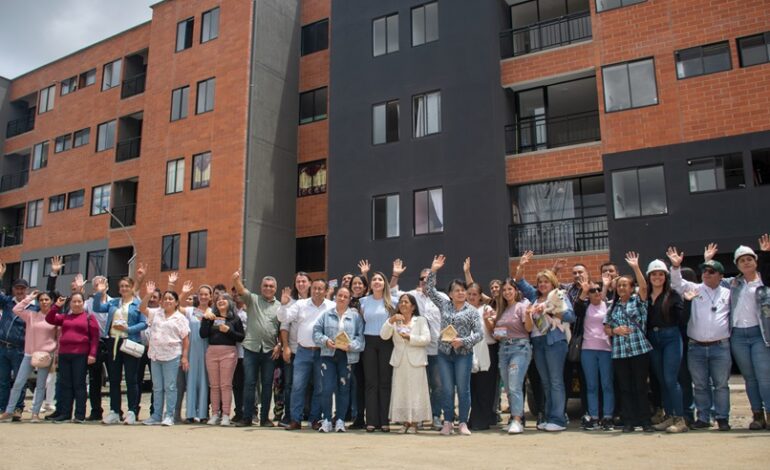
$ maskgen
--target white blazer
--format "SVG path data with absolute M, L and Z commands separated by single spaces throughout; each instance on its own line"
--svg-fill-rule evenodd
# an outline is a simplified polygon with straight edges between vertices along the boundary
M 416 316 L 412 318 L 410 339 L 406 340 L 396 333 L 396 326 L 387 321 L 382 325 L 380 335 L 383 340 L 393 339 L 394 347 L 389 364 L 394 367 L 398 367 L 401 363 L 404 356 L 406 356 L 409 363 L 415 367 L 420 367 L 427 366 L 428 360 L 426 350 L 426 346 L 430 344 L 431 337 L 427 321 L 423 316 Z

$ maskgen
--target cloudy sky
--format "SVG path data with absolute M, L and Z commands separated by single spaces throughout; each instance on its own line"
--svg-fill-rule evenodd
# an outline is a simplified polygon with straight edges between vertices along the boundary
M 152 12 L 149 6 L 161 0 L 0 0 L 0 73 L 0 77 L 13 78 L 105 38 L 130 28 L 151 18 Z

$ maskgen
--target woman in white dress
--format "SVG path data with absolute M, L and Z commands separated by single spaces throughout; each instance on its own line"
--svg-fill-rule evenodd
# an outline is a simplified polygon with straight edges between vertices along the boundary
M 382 326 L 380 335 L 383 340 L 393 339 L 394 347 L 389 364 L 393 367 L 392 386 L 389 414 L 390 421 L 403 423 L 403 433 L 416 433 L 418 423 L 432 419 L 430 400 L 426 369 L 428 363 L 427 358 L 426 347 L 430 342 L 430 333 L 427 322 L 419 313 L 416 299 L 410 294 L 404 294 L 399 298 L 398 312 L 390 317 Z

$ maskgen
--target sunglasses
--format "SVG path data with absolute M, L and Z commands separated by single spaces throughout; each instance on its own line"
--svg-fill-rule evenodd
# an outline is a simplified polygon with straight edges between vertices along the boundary
M 421 277 L 420 276 L 419 281 L 424 281 L 422 282 L 426 281 L 427 277 Z
M 591 288 L 588 290 L 589 294 L 593 294 L 601 292 L 601 289 L 597 288 Z
M 713 269 L 709 268 L 703 271 L 704 274 L 715 274 L 718 272 Z

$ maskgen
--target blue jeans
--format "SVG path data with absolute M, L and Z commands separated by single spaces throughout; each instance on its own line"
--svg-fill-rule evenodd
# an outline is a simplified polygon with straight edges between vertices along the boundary
M 761 333 L 759 326 L 747 328 L 732 328 L 731 349 L 736 362 L 745 380 L 746 390 L 752 411 L 759 412 L 763 410 L 770 411 L 770 348 L 765 345 Z
M 24 356 L 23 349 L 15 348 L 6 348 L 0 344 L 0 409 L 7 409 L 9 404 L 9 398 L 11 389 L 13 385 L 12 378 L 17 376 Z M 15 409 L 23 409 L 24 403 L 24 393 L 21 393 L 15 405 Z
M 23 402 L 24 397 L 23 392 L 32 369 L 31 362 L 31 355 L 25 354 L 18 370 L 6 409 L 7 414 L 13 413 L 15 407 L 19 399 Z M 46 391 L 46 379 L 49 372 L 49 368 L 39 368 L 37 373 L 32 412 L 34 414 L 38 414 L 44 400 Z
M 675 326 L 666 328 L 652 329 L 648 332 L 648 338 L 653 348 L 650 352 L 650 359 L 653 372 L 656 376 L 661 388 L 663 407 L 667 415 L 677 417 L 683 417 L 683 403 L 682 390 L 678 379 L 682 356 L 682 342 L 679 328 Z
M 470 382 L 472 366 L 472 354 L 459 355 L 452 351 L 449 355 L 439 352 L 437 357 L 438 359 L 438 366 L 441 379 L 442 406 L 445 422 L 453 422 L 455 417 L 454 406 L 455 386 L 457 389 L 457 393 L 459 404 L 459 412 L 458 421 L 466 424 L 469 418 L 471 401 L 470 390 Z
M 427 373 L 432 414 L 434 418 L 441 418 L 441 403 L 442 398 L 441 385 L 442 385 L 440 372 L 438 366 L 438 355 L 428 355 Z
M 176 385 L 181 356 L 168 361 L 151 361 L 151 372 L 153 388 L 153 394 L 152 398 L 154 411 L 152 415 L 153 419 L 159 421 L 164 417 L 173 419 L 178 396 Z M 165 402 L 165 414 L 163 411 Z
M 322 380 L 320 374 L 320 351 L 316 350 L 312 350 L 299 346 L 294 358 L 293 373 L 293 381 L 291 395 L 291 420 L 302 423 L 303 410 L 305 402 L 305 393 L 312 373 L 313 381 L 313 394 L 311 400 L 311 406 L 308 421 L 312 423 L 320 418 L 321 410 L 320 411 L 321 404 Z
M 532 348 L 529 339 L 520 339 L 507 344 L 501 344 L 499 348 L 498 359 L 499 357 L 499 370 L 508 399 L 511 417 L 523 417 L 524 413 L 524 400 L 523 385 L 532 356 Z
M 127 354 L 120 351 L 120 347 L 125 339 L 108 338 L 107 342 L 108 354 L 107 361 L 109 384 L 110 410 L 122 415 L 121 392 L 121 383 L 123 379 L 123 371 L 125 368 L 125 375 L 126 391 L 128 411 L 134 412 L 138 416 L 139 398 L 138 371 L 140 359 Z M 114 342 L 118 342 L 117 349 L 115 349 Z
M 244 422 L 251 423 L 254 415 L 255 399 L 257 378 L 259 377 L 261 384 L 260 407 L 260 424 L 268 420 L 272 395 L 272 387 L 275 363 L 272 357 L 272 351 L 264 352 L 255 352 L 244 348 L 244 356 L 243 360 L 244 374 L 244 394 L 242 415 Z
M 698 414 L 697 419 L 704 422 L 710 422 L 712 416 L 717 419 L 728 419 L 730 410 L 730 394 L 728 384 L 732 362 L 729 341 L 725 339 L 718 343 L 710 346 L 703 346 L 691 341 L 688 345 L 688 366 L 690 370 L 694 386 L 694 402 Z M 712 383 L 713 385 L 713 400 L 712 397 Z
M 612 418 L 615 406 L 614 393 L 612 354 L 610 351 L 593 350 L 583 349 L 580 356 L 582 368 L 584 372 L 587 396 L 587 406 L 589 416 L 595 419 L 599 419 L 599 387 L 601 386 L 603 401 L 603 412 L 601 417 L 606 418 Z
M 325 356 L 321 358 L 321 363 L 320 372 L 322 383 L 322 405 L 321 407 L 324 419 L 334 422 L 338 419 L 344 420 L 347 413 L 350 399 L 351 366 L 347 362 L 347 353 L 338 349 L 332 357 Z M 336 416 L 332 420 L 332 395 L 336 396 Z
M 545 422 L 566 426 L 565 412 L 566 396 L 563 373 L 568 347 L 566 340 L 560 340 L 548 346 L 546 336 L 539 336 L 531 339 L 533 348 L 535 361 L 545 395 Z

